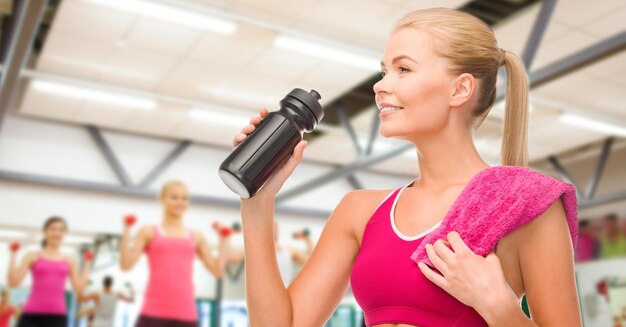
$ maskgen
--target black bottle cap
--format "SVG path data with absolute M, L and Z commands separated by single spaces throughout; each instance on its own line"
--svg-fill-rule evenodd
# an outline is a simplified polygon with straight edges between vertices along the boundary
M 312 112 L 316 119 L 317 123 L 321 121 L 324 115 L 324 112 L 322 107 L 318 100 L 321 100 L 321 95 L 316 91 L 312 89 L 310 93 L 298 88 L 294 88 L 286 97 L 292 97 L 297 99 L 308 107 L 308 109 Z
M 319 101 L 320 99 L 321 101 L 321 96 L 317 91 L 313 90 L 311 90 L 310 93 L 315 99 Z

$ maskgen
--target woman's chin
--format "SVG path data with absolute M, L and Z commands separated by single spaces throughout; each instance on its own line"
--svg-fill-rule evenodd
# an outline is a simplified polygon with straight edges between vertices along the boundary
M 380 134 L 383 138 L 394 139 L 406 139 L 404 131 L 400 130 L 399 128 L 395 128 L 390 126 L 381 126 L 380 130 Z
M 384 138 L 393 138 L 397 137 L 397 131 L 396 131 L 392 128 L 381 126 L 380 131 L 380 135 Z
M 171 212 L 170 213 L 170 214 L 172 217 L 180 219 L 184 215 L 184 211 L 173 211 Z

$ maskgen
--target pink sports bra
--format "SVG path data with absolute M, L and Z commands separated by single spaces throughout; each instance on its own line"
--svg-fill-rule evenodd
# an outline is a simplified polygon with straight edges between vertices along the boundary
M 394 211 L 399 195 L 405 187 L 394 190 L 379 206 L 368 222 L 364 231 L 361 247 L 351 272 L 351 285 L 355 297 L 364 312 L 366 325 L 373 326 L 384 324 L 408 324 L 421 327 L 442 326 L 483 327 L 488 325 L 473 308 L 465 305 L 427 279 L 410 257 L 426 235 L 437 228 L 439 224 L 414 237 L 403 236 L 394 224 Z

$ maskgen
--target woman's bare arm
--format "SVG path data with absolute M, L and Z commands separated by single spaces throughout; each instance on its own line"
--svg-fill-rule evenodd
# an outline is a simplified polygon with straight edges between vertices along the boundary
M 25 255 L 21 262 L 19 266 L 17 266 L 17 252 L 11 252 L 7 276 L 7 284 L 10 288 L 14 288 L 19 286 L 22 282 L 28 273 L 32 264 L 36 258 L 37 254 L 34 252 L 30 252 Z
M 85 261 L 81 271 L 78 263 L 75 258 L 69 256 L 68 260 L 70 267 L 70 283 L 73 289 L 76 293 L 80 293 L 84 290 L 88 283 L 91 267 L 91 261 Z
M 562 204 L 560 200 L 554 203 L 546 212 L 536 219 L 523 227 L 523 237 L 520 237 L 519 248 L 519 257 L 525 291 L 532 319 L 540 327 L 557 326 L 582 326 L 581 316 L 575 278 L 574 257 L 571 238 Z
M 220 238 L 219 243 L 218 255 L 216 258 L 211 251 L 210 247 L 203 234 L 197 231 L 193 231 L 196 236 L 197 244 L 197 254 L 200 260 L 204 265 L 206 269 L 210 272 L 217 278 L 223 278 L 226 262 L 226 248 L 227 244 L 224 238 Z
M 119 261 L 121 270 L 125 272 L 130 271 L 139 260 L 145 248 L 152 237 L 152 228 L 149 226 L 143 226 L 131 242 L 130 227 L 131 226 L 125 225 L 120 244 L 120 257 Z
M 251 326 L 321 326 L 331 316 L 347 290 L 351 269 L 359 250 L 359 245 L 355 235 L 355 227 L 358 217 L 371 214 L 371 198 L 379 194 L 372 191 L 354 191 L 345 196 L 331 215 L 311 256 L 287 290 L 286 290 L 279 273 L 274 245 L 273 226 L 273 203 L 258 206 L 243 204 L 242 209 L 246 263 L 246 277 L 247 299 Z

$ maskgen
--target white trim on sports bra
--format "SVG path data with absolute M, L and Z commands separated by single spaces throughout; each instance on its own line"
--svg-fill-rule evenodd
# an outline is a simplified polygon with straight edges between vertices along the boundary
M 396 196 L 392 205 L 389 216 L 390 216 L 390 222 L 393 230 L 398 237 L 403 240 L 408 241 L 413 241 L 418 239 L 426 235 L 434 230 L 439 227 L 443 220 L 440 221 L 426 230 L 419 234 L 415 236 L 407 236 L 401 233 L 397 227 L 395 223 L 395 209 L 399 198 L 402 193 L 407 186 L 413 184 L 411 183 L 401 188 L 401 189 Z

